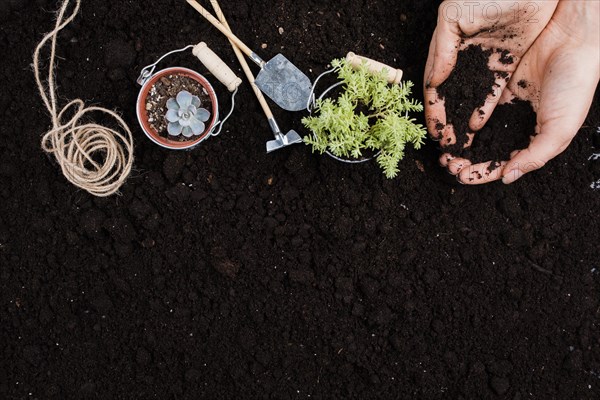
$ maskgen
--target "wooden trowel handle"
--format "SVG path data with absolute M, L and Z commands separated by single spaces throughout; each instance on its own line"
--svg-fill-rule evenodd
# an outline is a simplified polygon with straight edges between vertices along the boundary
M 349 52 L 346 58 L 350 65 L 356 69 L 361 67 L 366 62 L 369 72 L 376 74 L 380 74 L 384 69 L 388 71 L 387 81 L 391 84 L 400 84 L 402 80 L 403 74 L 402 70 L 393 68 L 387 65 L 362 56 L 357 55 L 353 52 Z
M 274 118 L 272 111 L 260 89 L 256 86 L 254 75 L 241 51 L 235 43 L 231 40 L 230 40 L 235 54 L 238 59 L 256 96 L 268 119 L 270 120 Z M 227 21 L 219 4 L 218 0 L 210 0 L 211 3 L 221 23 L 231 32 L 231 29 Z
M 201 42 L 193 48 L 193 53 L 204 65 L 222 84 L 226 86 L 229 91 L 233 92 L 241 85 L 242 81 L 222 60 L 222 59 L 207 46 L 205 42 Z
M 200 5 L 197 1 L 193 0 L 185 0 L 193 7 L 209 22 L 223 33 L 226 37 L 232 41 L 249 57 L 251 57 L 253 53 L 251 49 L 247 46 L 229 30 L 214 17 L 210 12 Z

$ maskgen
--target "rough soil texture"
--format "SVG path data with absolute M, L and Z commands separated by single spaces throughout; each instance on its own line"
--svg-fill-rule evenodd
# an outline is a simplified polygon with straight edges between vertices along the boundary
M 50 124 L 35 90 L 30 66 L 32 49 L 51 23 L 55 0 L 0 1 L 0 47 L 8 57 L 0 68 L 3 88 L 0 98 L 0 329 L 0 399 L 596 399 L 600 397 L 600 252 L 600 193 L 589 188 L 600 176 L 598 163 L 589 162 L 599 117 L 597 100 L 585 127 L 568 150 L 544 169 L 509 187 L 498 184 L 475 188 L 460 186 L 437 164 L 439 153 L 433 142 L 420 152 L 409 151 L 398 179 L 386 181 L 375 162 L 351 167 L 311 153 L 307 146 L 296 146 L 267 156 L 264 144 L 272 135 L 247 84 L 240 93 L 237 110 L 224 132 L 190 152 L 170 152 L 152 144 L 137 126 L 135 112 L 138 72 L 165 52 L 204 40 L 239 71 L 228 42 L 183 1 L 146 2 L 86 0 L 77 22 L 60 36 L 58 77 L 61 102 L 78 97 L 122 111 L 136 135 L 136 170 L 119 197 L 97 200 L 69 185 L 40 149 L 40 138 Z M 436 22 L 436 2 L 419 0 L 396 2 L 346 0 L 335 2 L 278 0 L 269 2 L 221 1 L 233 30 L 266 58 L 282 52 L 313 77 L 327 68 L 326 62 L 351 50 L 399 67 L 420 87 L 430 38 Z M 300 115 L 276 110 L 281 127 L 301 130 Z M 167 65 L 203 69 L 191 53 L 170 58 Z M 223 88 L 222 103 L 229 97 Z
M 516 99 L 512 103 L 499 105 L 495 108 L 494 112 L 484 127 L 476 133 L 472 146 L 466 149 L 462 152 L 462 156 L 474 163 L 493 161 L 492 166 L 502 161 L 506 161 L 510 160 L 510 154 L 515 150 L 519 150 L 527 148 L 530 142 L 530 137 L 535 135 L 536 119 L 536 114 L 532 107 L 530 102 Z
M 474 111 L 481 107 L 485 104 L 488 95 L 493 95 L 496 76 L 494 72 L 489 70 L 488 63 L 492 50 L 484 50 L 479 46 L 471 45 L 459 52 L 455 69 L 444 83 L 437 88 L 440 99 L 444 100 L 446 112 L 446 124 L 452 126 L 456 137 L 456 143 L 446 143 L 448 152 L 457 156 L 461 155 L 465 145 L 468 141 L 469 121 Z M 444 125 L 440 123 L 440 129 Z
M 472 133 L 469 128 L 469 122 L 474 111 L 482 107 L 497 87 L 496 79 L 508 79 L 508 74 L 504 72 L 494 72 L 489 70 L 488 60 L 493 51 L 500 53 L 500 62 L 504 64 L 512 64 L 514 60 L 507 50 L 498 49 L 492 50 L 485 50 L 478 46 L 471 45 L 464 50 L 459 52 L 456 67 L 449 77 L 438 89 L 438 94 L 445 102 L 447 124 L 452 125 L 456 138 L 456 142 L 446 147 L 445 151 L 456 156 L 464 157 L 474 163 L 493 161 L 491 165 L 493 169 L 501 161 L 508 161 L 512 151 L 524 149 L 528 146 L 530 137 L 535 134 L 536 115 L 532 107 L 525 102 L 517 100 L 512 104 L 498 105 L 486 126 L 476 133 L 472 146 L 464 148 L 469 139 L 468 134 Z M 439 130 L 444 129 L 444 124 L 439 123 L 435 126 Z M 480 110 L 479 115 L 484 119 L 484 111 Z

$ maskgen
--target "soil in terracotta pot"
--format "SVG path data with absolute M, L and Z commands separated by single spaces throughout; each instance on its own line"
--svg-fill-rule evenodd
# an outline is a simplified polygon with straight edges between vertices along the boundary
M 213 109 L 210 97 L 204 87 L 198 82 L 190 77 L 174 74 L 170 74 L 159 79 L 150 89 L 146 101 L 146 109 L 150 126 L 161 136 L 170 140 L 183 142 L 196 140 L 198 136 L 187 138 L 182 135 L 176 136 L 169 135 L 167 130 L 168 122 L 166 118 L 166 114 L 168 110 L 166 105 L 169 99 L 176 98 L 177 94 L 182 91 L 187 91 L 200 98 L 201 106 L 211 113 L 211 119 Z
M 600 152 L 600 139 L 593 141 L 600 117 L 597 99 L 585 125 L 566 151 L 542 169 L 509 186 L 496 183 L 475 188 L 463 186 L 438 166 L 438 143 L 429 142 L 420 152 L 408 149 L 397 180 L 386 180 L 376 162 L 350 165 L 312 154 L 309 146 L 297 145 L 266 155 L 264 145 L 273 135 L 248 84 L 241 85 L 232 119 L 217 140 L 210 140 L 189 153 L 168 151 L 147 140 L 137 124 L 135 105 L 139 89 L 135 82 L 140 70 L 166 51 L 204 39 L 237 72 L 240 68 L 227 40 L 183 1 L 84 1 L 75 25 L 60 35 L 58 79 L 60 99 L 81 98 L 121 111 L 135 135 L 135 170 L 119 197 L 96 199 L 70 185 L 40 149 L 40 135 L 49 128 L 29 66 L 36 43 L 52 27 L 56 0 L 0 1 L 0 44 L 9 55 L 0 66 L 3 82 L 0 98 L 0 267 L 0 399 L 86 400 L 127 399 L 413 400 L 559 400 L 600 399 L 600 217 L 600 193 L 589 186 L 600 178 L 600 161 L 587 161 L 591 154 Z M 326 63 L 352 50 L 402 69 L 415 84 L 415 98 L 422 100 L 423 72 L 440 2 L 427 0 L 382 1 L 224 0 L 219 1 L 235 32 L 268 59 L 280 50 L 313 79 L 327 68 Z M 297 114 L 273 108 L 280 126 L 306 135 Z M 201 69 L 191 54 L 170 57 L 169 64 Z

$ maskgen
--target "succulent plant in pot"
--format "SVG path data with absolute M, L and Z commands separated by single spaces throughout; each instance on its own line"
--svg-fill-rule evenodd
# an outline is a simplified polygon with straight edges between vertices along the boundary
M 178 150 L 191 149 L 210 136 L 218 120 L 218 101 L 213 88 L 203 76 L 194 71 L 183 68 L 176 67 L 166 69 L 152 76 L 143 86 L 138 99 L 137 113 L 141 126 L 148 137 L 154 142 L 164 148 Z
M 328 152 L 333 155 L 345 159 L 360 159 L 367 150 L 377 153 L 377 161 L 388 178 L 395 178 L 399 171 L 399 163 L 404 157 L 407 144 L 418 150 L 423 144 L 426 134 L 425 128 L 409 116 L 409 112 L 423 112 L 422 104 L 411 98 L 413 84 L 409 80 L 398 84 L 389 84 L 386 78 L 388 72 L 373 73 L 365 64 L 355 69 L 346 59 L 332 61 L 332 65 L 342 84 L 342 89 L 337 98 L 322 98 L 317 100 L 314 115 L 303 119 L 303 124 L 314 133 L 305 138 L 305 142 L 312 146 L 313 150 L 322 153 Z
M 177 136 L 182 135 L 187 138 L 200 135 L 205 131 L 205 122 L 209 120 L 210 116 L 210 112 L 204 108 L 201 108 L 201 101 L 199 97 L 192 94 L 185 90 L 177 94 L 176 98 L 169 99 L 166 104 L 168 110 L 165 117 L 168 121 L 167 130 L 168 134 L 172 136 Z

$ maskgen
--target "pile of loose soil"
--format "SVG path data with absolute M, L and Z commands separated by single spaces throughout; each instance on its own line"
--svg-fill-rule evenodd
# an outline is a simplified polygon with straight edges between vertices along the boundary
M 447 125 L 452 125 L 456 136 L 456 143 L 448 146 L 446 150 L 452 154 L 460 156 L 465 145 L 468 141 L 469 121 L 474 111 L 484 105 L 488 96 L 494 93 L 495 73 L 489 69 L 488 62 L 493 50 L 484 50 L 479 46 L 471 45 L 459 52 L 455 68 L 446 81 L 437 88 L 439 97 L 445 101 Z
M 474 111 L 483 106 L 487 100 L 489 95 L 493 94 L 497 86 L 496 81 L 497 77 L 508 79 L 508 73 L 489 71 L 488 60 L 494 51 L 500 54 L 500 61 L 504 64 L 512 64 L 514 60 L 507 50 L 497 49 L 482 50 L 481 46 L 470 45 L 466 49 L 459 52 L 456 67 L 449 77 L 438 89 L 439 96 L 445 101 L 447 124 L 452 125 L 456 136 L 456 143 L 448 146 L 443 150 L 451 154 L 469 159 L 473 163 L 493 161 L 491 165 L 495 166 L 498 162 L 509 160 L 511 151 L 526 148 L 529 142 L 529 138 L 535 133 L 536 115 L 529 103 L 517 100 L 510 104 L 501 105 L 497 106 L 489 121 L 481 131 L 476 133 L 473 145 L 469 148 L 464 147 L 468 141 L 469 121 Z
M 511 103 L 498 105 L 488 122 L 481 130 L 476 133 L 472 146 L 462 151 L 461 155 L 475 164 L 482 162 L 493 161 L 491 167 L 502 161 L 508 161 L 512 152 L 516 150 L 521 150 L 527 148 L 530 141 L 530 136 L 535 135 L 536 119 L 536 114 L 530 102 L 516 99 Z
M 11 59 L 0 66 L 3 88 L 0 98 L 0 341 L 0 399 L 524 399 L 596 399 L 600 397 L 600 286 L 598 192 L 589 188 L 600 176 L 587 158 L 596 151 L 591 138 L 598 121 L 598 100 L 587 124 L 566 152 L 541 170 L 510 186 L 495 184 L 474 188 L 461 186 L 438 165 L 439 152 L 432 142 L 419 152 L 408 150 L 397 180 L 385 180 L 377 164 L 347 165 L 311 153 L 309 146 L 294 146 L 267 156 L 264 143 L 273 137 L 249 86 L 241 87 L 235 113 L 221 134 L 189 152 L 166 151 L 148 140 L 136 123 L 137 77 L 141 69 L 168 51 L 203 40 L 240 73 L 228 42 L 183 1 L 139 2 L 85 1 L 76 23 L 60 35 L 58 79 L 61 100 L 79 97 L 122 111 L 136 137 L 136 170 L 118 197 L 95 199 L 69 185 L 40 149 L 40 136 L 51 123 L 41 109 L 29 66 L 34 45 L 50 27 L 56 0 L 16 1 L 0 1 L 0 47 Z M 313 78 L 327 69 L 326 62 L 351 50 L 400 68 L 419 88 L 436 17 L 436 1 L 412 0 L 397 2 L 343 0 L 338 2 L 276 0 L 268 2 L 222 0 L 222 6 L 234 31 L 267 59 L 281 51 Z M 274 109 L 280 126 L 307 134 L 300 122 L 301 115 Z M 203 70 L 194 55 L 181 53 L 165 64 Z M 220 104 L 230 104 L 225 88 Z

